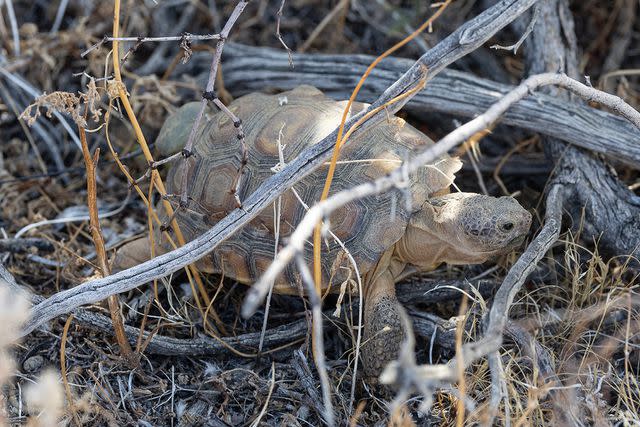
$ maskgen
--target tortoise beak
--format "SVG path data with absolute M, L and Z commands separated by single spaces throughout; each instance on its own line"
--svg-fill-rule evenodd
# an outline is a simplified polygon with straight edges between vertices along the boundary
M 522 235 L 515 236 L 508 244 L 508 246 L 513 248 L 518 247 L 522 245 L 526 239 L 526 234 L 520 234 Z

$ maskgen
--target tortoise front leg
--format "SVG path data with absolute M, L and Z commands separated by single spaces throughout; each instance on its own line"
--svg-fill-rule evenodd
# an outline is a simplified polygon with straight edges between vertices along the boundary
M 385 271 L 373 277 L 370 283 L 365 283 L 364 320 L 364 342 L 362 350 L 362 357 L 365 375 L 368 380 L 375 382 L 389 362 L 397 359 L 405 334 L 401 319 L 400 311 L 402 308 L 396 296 L 393 276 L 389 270 Z

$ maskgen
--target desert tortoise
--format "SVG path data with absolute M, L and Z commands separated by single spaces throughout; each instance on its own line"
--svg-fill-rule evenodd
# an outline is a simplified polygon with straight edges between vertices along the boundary
M 496 198 L 470 193 L 447 194 L 461 163 L 457 158 L 443 157 L 408 176 L 404 186 L 388 193 L 350 203 L 332 214 L 329 221 L 331 231 L 322 247 L 323 287 L 333 290 L 355 273 L 344 252 L 343 245 L 354 259 L 364 284 L 364 336 L 363 365 L 367 376 L 376 377 L 388 362 L 396 357 L 403 335 L 394 283 L 409 272 L 427 271 L 444 262 L 454 264 L 475 264 L 511 250 L 522 242 L 530 226 L 531 215 L 511 197 Z M 253 93 L 235 100 L 228 107 L 242 120 L 249 160 L 239 190 L 240 198 L 251 193 L 276 170 L 281 155 L 285 162 L 296 157 L 301 151 L 325 137 L 339 124 L 346 102 L 336 102 L 311 86 L 302 86 L 276 95 Z M 189 195 L 195 201 L 185 210 L 179 211 L 176 217 L 187 240 L 200 235 L 237 206 L 231 190 L 242 156 L 236 128 L 228 116 L 220 112 L 208 112 L 198 130 L 188 181 Z M 201 271 L 219 273 L 246 284 L 252 284 L 273 260 L 277 228 L 279 243 L 285 242 L 305 213 L 305 205 L 311 205 L 320 198 L 327 169 L 323 167 L 282 195 L 279 222 L 275 223 L 274 208 L 267 208 L 237 234 L 218 246 L 214 252 L 197 263 Z M 400 165 L 412 152 L 434 142 L 398 117 L 390 116 L 350 140 L 342 150 L 332 187 L 334 192 L 383 176 Z M 165 156 L 180 151 L 184 145 L 200 104 L 191 103 L 182 107 L 166 121 L 157 140 L 157 146 Z M 122 248 L 116 257 L 117 268 L 125 268 L 149 259 L 149 239 L 143 238 Z M 299 275 L 290 265 L 274 284 L 277 293 L 299 294 Z M 181 161 L 168 172 L 166 191 L 177 194 L 185 162 Z M 158 234 L 156 253 L 170 250 Z M 311 266 L 312 248 L 308 243 L 305 256 Z M 365 104 L 355 103 L 351 115 L 363 109 Z

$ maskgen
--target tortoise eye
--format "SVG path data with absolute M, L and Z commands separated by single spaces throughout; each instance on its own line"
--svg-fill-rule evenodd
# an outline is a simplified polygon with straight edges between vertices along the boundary
M 508 222 L 501 224 L 500 228 L 504 231 L 510 231 L 514 228 L 514 224 L 511 222 Z

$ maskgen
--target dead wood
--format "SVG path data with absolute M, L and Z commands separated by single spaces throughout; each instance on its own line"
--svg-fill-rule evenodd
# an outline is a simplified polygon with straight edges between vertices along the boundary
M 220 338 L 228 344 L 225 345 L 218 340 L 202 335 L 192 338 L 177 338 L 158 335 L 148 331 L 142 331 L 143 341 L 150 340 L 144 352 L 151 354 L 158 354 L 168 356 L 210 356 L 216 354 L 228 354 L 230 347 L 254 349 L 258 347 L 260 332 L 250 333 L 232 337 L 226 337 Z M 265 334 L 264 343 L 266 349 L 292 343 L 306 336 L 308 329 L 308 322 L 304 318 L 286 325 L 267 330 Z M 85 309 L 78 309 L 74 311 L 74 320 L 86 327 L 101 332 L 111 334 L 113 330 L 113 325 L 110 317 Z M 8 287 L 14 295 L 22 295 L 33 303 L 41 303 L 45 298 L 29 292 L 16 283 L 12 275 L 0 264 L 0 285 Z M 125 331 L 128 341 L 135 346 L 141 333 L 139 328 L 125 325 Z
M 29 252 L 35 249 L 36 251 L 50 252 L 54 251 L 54 245 L 48 240 L 40 238 L 9 238 L 5 239 L 0 239 L 0 252 L 21 253 Z
M 640 199 L 616 178 L 611 168 L 595 155 L 547 136 L 544 143 L 546 157 L 556 164 L 555 173 L 549 185 L 559 184 L 563 186 L 565 198 L 564 207 L 572 217 L 574 230 L 582 230 L 582 238 L 596 242 L 602 251 L 611 255 L 632 255 L 637 259 L 640 255 Z M 552 70 L 562 70 L 572 77 L 579 78 L 576 53 L 577 45 L 572 16 L 568 4 L 565 0 L 545 0 L 541 3 L 542 13 L 534 30 L 526 42 L 524 49 L 528 73 L 532 74 Z M 574 102 L 569 94 L 560 92 L 553 88 L 548 88 L 548 94 L 556 99 Z M 639 140 L 637 136 L 627 141 L 636 144 Z M 525 26 L 525 21 L 516 22 L 517 27 Z
M 223 63 L 225 86 L 236 95 L 257 91 L 272 90 L 276 91 L 292 89 L 301 84 L 313 85 L 335 99 L 348 99 L 352 89 L 374 56 L 360 55 L 294 54 L 295 69 L 289 67 L 287 54 L 277 49 L 253 47 L 231 43 L 226 48 Z M 541 93 L 518 102 L 502 117 L 501 123 L 518 127 L 553 137 L 624 162 L 636 167 L 640 164 L 640 130 L 620 117 L 567 99 Z M 469 73 L 447 69 L 438 74 L 405 107 L 407 111 L 419 115 L 437 112 L 466 117 L 474 117 L 482 113 L 492 104 L 514 88 L 513 86 L 481 78 Z M 360 93 L 359 101 L 371 102 L 413 63 L 408 59 L 390 57 L 385 59 L 374 69 Z M 194 61 L 202 61 L 203 56 L 194 56 Z
M 143 342 L 149 342 L 144 351 L 148 354 L 156 354 L 166 356 L 208 356 L 230 354 L 229 347 L 251 351 L 259 347 L 261 332 L 255 332 L 229 337 L 220 337 L 227 345 L 206 335 L 199 335 L 193 338 L 179 338 L 160 335 L 150 331 L 142 331 L 136 327 L 124 325 L 127 340 L 134 346 L 138 342 L 141 332 Z M 458 280 L 443 281 L 431 280 L 423 280 L 400 284 L 400 290 L 407 290 L 406 294 L 401 292 L 398 298 L 404 303 L 413 304 L 460 299 L 461 291 L 473 286 L 482 294 L 488 293 L 497 285 L 494 281 L 480 279 L 476 281 Z M 435 345 L 448 350 L 453 349 L 452 331 L 449 322 L 432 315 L 426 315 L 417 311 L 411 311 L 416 334 L 428 340 L 433 339 Z M 293 343 L 307 336 L 309 326 L 306 317 L 287 324 L 266 330 L 263 345 L 266 350 Z M 74 320 L 83 326 L 102 333 L 113 334 L 113 324 L 108 316 L 86 309 L 79 308 L 74 311 Z M 14 295 L 22 295 L 34 304 L 42 302 L 45 298 L 31 293 L 16 283 L 14 276 L 0 264 L 0 286 L 7 286 Z M 328 317 L 332 316 L 333 310 L 328 310 L 323 314 Z M 434 328 L 438 332 L 434 336 Z
M 286 190 L 303 178 L 328 159 L 337 135 L 335 130 L 320 142 L 306 150 L 282 170 L 266 181 L 253 193 L 244 200 L 242 209 L 236 209 L 200 237 L 175 250 L 132 268 L 101 279 L 93 280 L 71 289 L 57 293 L 33 308 L 31 319 L 24 327 L 22 334 L 27 334 L 40 325 L 79 306 L 99 301 L 109 295 L 124 292 L 152 280 L 169 274 L 203 257 L 269 205 Z M 452 62 L 474 50 L 528 9 L 537 0 L 504 0 L 467 22 L 424 55 L 399 79 L 386 90 L 370 108 L 381 106 L 411 88 L 424 76 L 425 66 L 429 73 L 428 78 L 432 78 Z M 361 116 L 357 116 L 347 122 L 348 127 L 352 126 Z M 404 101 L 393 106 L 399 108 Z M 411 98 L 406 96 L 405 102 Z

